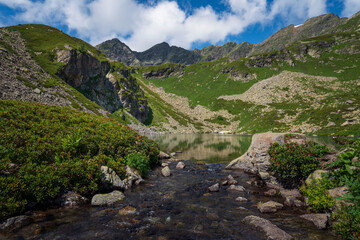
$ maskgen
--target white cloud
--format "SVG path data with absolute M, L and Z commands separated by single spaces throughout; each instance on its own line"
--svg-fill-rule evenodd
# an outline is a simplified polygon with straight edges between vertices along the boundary
M 165 41 L 173 45 L 189 48 L 195 42 L 206 42 L 215 43 L 225 40 L 227 36 L 240 34 L 245 28 L 254 23 L 269 24 L 278 16 L 287 24 L 292 23 L 296 24 L 309 18 L 326 12 L 326 0 L 275 0 L 270 4 L 268 0 L 222 0 L 228 7 L 228 11 L 216 12 L 210 5 L 192 10 L 190 14 L 180 8 L 176 1 L 170 0 L 157 1 L 150 4 L 141 4 L 135 0 L 45 0 L 41 1 L 19 0 L 0 0 L 0 3 L 21 10 L 15 17 L 24 21 L 56 25 L 61 24 L 68 26 L 70 30 L 75 30 L 79 37 L 87 39 L 94 44 L 115 37 L 119 38 L 135 50 L 142 51 L 158 43 Z M 344 0 L 350 4 L 359 0 Z
M 359 11 L 360 11 L 360 1 L 358 0 L 344 0 L 344 8 L 342 12 L 342 16 L 345 17 L 351 17 L 351 16 Z

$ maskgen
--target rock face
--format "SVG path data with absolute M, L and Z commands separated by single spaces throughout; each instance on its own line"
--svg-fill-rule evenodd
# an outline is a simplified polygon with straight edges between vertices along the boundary
M 98 194 L 94 195 L 91 201 L 91 205 L 94 206 L 112 206 L 122 201 L 125 197 L 125 196 L 122 192 L 118 191 L 113 191 L 113 192 L 106 194 Z
M 311 222 L 319 229 L 326 229 L 326 228 L 328 224 L 328 218 L 327 214 L 304 214 L 306 215 L 301 215 L 300 217 L 305 219 Z
M 112 59 L 122 63 L 128 66 L 138 66 L 141 64 L 140 60 L 136 57 L 135 53 L 125 44 L 115 37 L 114 39 L 106 41 L 96 46 L 97 48 L 108 56 Z
M 130 108 L 129 112 L 135 117 L 142 122 L 146 121 L 149 110 L 149 107 L 143 93 L 135 79 L 130 74 L 129 70 L 112 68 L 109 62 L 101 62 L 96 58 L 86 53 L 82 53 L 75 50 L 68 50 L 68 58 L 63 58 L 65 49 L 57 52 L 58 58 L 65 66 L 59 71 L 58 76 L 70 85 L 78 90 L 91 100 L 110 112 L 114 112 L 121 108 Z
M 291 134 L 286 137 L 287 133 L 273 133 L 269 132 L 267 133 L 261 133 L 253 135 L 251 144 L 247 152 L 240 157 L 232 161 L 228 164 L 226 168 L 231 169 L 242 169 L 248 172 L 254 173 L 259 175 L 266 183 L 276 183 L 275 178 L 271 176 L 268 172 L 270 165 L 270 157 L 267 152 L 269 148 L 272 144 L 276 142 L 282 144 L 286 142 L 296 142 L 300 144 L 304 143 L 306 140 L 306 136 L 301 134 Z
M 258 208 L 261 213 L 273 213 L 278 211 L 278 210 L 283 208 L 283 204 L 281 204 L 277 202 L 271 201 L 269 201 L 265 203 L 259 205 Z
M 259 229 L 264 232 L 268 240 L 289 240 L 293 239 L 293 237 L 270 222 L 271 221 L 255 216 L 251 215 L 246 217 L 243 220 L 244 222 L 253 226 L 257 229 Z
M 125 184 L 124 183 L 114 170 L 106 166 L 101 166 L 101 180 L 103 187 L 104 188 L 110 190 L 122 190 L 125 188 Z
M 199 61 L 201 57 L 198 53 L 174 46 L 170 46 L 165 42 L 155 45 L 149 49 L 145 51 L 141 52 L 132 51 L 129 47 L 117 39 L 113 39 L 104 42 L 96 46 L 100 50 L 114 60 L 124 63 L 125 65 L 132 66 L 158 65 L 166 63 L 170 63 L 193 64 Z

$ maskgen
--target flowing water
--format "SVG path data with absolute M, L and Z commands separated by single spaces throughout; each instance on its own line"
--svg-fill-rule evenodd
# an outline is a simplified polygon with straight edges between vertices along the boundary
M 88 206 L 76 208 L 56 208 L 36 213 L 35 222 L 10 235 L 2 236 L 6 239 L 151 239 L 159 240 L 179 239 L 266 239 L 263 233 L 242 221 L 247 215 L 256 215 L 267 219 L 297 239 L 338 240 L 329 230 L 320 230 L 305 220 L 301 219 L 299 215 L 306 213 L 306 209 L 299 209 L 285 208 L 276 213 L 270 214 L 261 214 L 256 207 L 259 202 L 274 201 L 283 201 L 277 197 L 267 197 L 263 194 L 266 189 L 256 177 L 239 171 L 229 170 L 224 170 L 225 163 L 242 154 L 248 148 L 251 138 L 247 136 L 224 136 L 204 134 L 205 135 L 168 135 L 158 136 L 154 139 L 159 142 L 162 150 L 171 152 L 182 151 L 175 158 L 195 161 L 184 161 L 186 165 L 184 169 L 176 169 L 176 162 L 171 162 L 169 166 L 172 172 L 171 177 L 161 177 L 160 167 L 150 172 L 145 183 L 125 193 L 126 198 L 119 206 L 95 208 Z M 216 183 L 222 182 L 230 174 L 237 180 L 238 184 L 245 187 L 246 192 L 236 192 L 227 190 L 227 186 L 222 186 L 219 192 L 209 193 L 207 188 Z M 243 204 L 234 200 L 240 196 L 244 197 L 249 200 Z

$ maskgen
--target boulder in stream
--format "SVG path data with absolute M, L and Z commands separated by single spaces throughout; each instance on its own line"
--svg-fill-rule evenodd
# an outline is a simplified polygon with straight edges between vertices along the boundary
M 121 190 L 125 188 L 125 184 L 124 183 L 114 170 L 106 166 L 101 166 L 101 179 L 102 187 L 103 189 L 112 190 Z
M 234 191 L 245 192 L 246 191 L 244 187 L 239 185 L 230 185 L 230 187 L 226 190 Z
M 261 213 L 273 213 L 278 211 L 278 210 L 283 208 L 283 204 L 273 201 L 268 201 L 268 202 L 261 204 L 258 205 L 258 208 Z
M 309 214 L 301 215 L 300 217 L 307 220 L 311 222 L 319 229 L 326 229 L 326 228 L 328 224 L 329 218 L 328 220 L 328 215 L 324 213 L 325 214 Z
M 24 215 L 20 215 L 20 216 L 13 217 L 8 219 L 4 221 L 0 224 L 0 232 L 6 232 L 13 231 L 17 229 L 21 228 L 28 225 L 32 223 L 33 220 L 28 216 Z
M 185 166 L 184 162 L 178 162 L 178 164 L 176 166 L 177 169 L 183 169 Z
M 98 194 L 94 195 L 91 201 L 91 205 L 94 206 L 111 206 L 115 205 L 123 200 L 124 200 L 125 196 L 122 192 L 116 190 L 112 192 L 107 194 Z
M 169 177 L 171 175 L 171 171 L 169 167 L 167 166 L 163 168 L 162 168 L 161 172 L 164 177 Z
M 268 240 L 289 240 L 293 239 L 293 237 L 272 223 L 268 220 L 252 215 L 248 216 L 243 219 L 244 222 L 253 226 L 258 230 L 259 229 L 264 232 Z
M 219 183 L 217 183 L 213 185 L 208 188 L 209 191 L 212 192 L 218 192 L 220 190 L 220 186 Z

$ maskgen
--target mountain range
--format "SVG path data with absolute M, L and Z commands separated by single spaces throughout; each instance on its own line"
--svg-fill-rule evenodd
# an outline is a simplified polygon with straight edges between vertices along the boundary
M 291 25 L 278 31 L 263 42 L 258 44 L 252 44 L 247 42 L 239 43 L 229 42 L 220 46 L 215 46 L 211 45 L 200 49 L 195 49 L 191 51 L 175 46 L 171 46 L 165 42 L 158 44 L 143 52 L 132 51 L 126 44 L 115 38 L 104 42 L 96 46 L 101 51 L 114 60 L 129 66 L 135 66 L 158 65 L 171 62 L 183 64 L 187 65 L 207 61 L 212 61 L 220 58 L 227 57 L 234 59 L 239 59 L 256 54 L 269 52 L 283 48 L 298 40 L 322 35 L 339 31 L 337 27 L 344 24 L 348 18 L 342 18 L 332 13 L 311 18 L 301 25 L 297 26 Z

